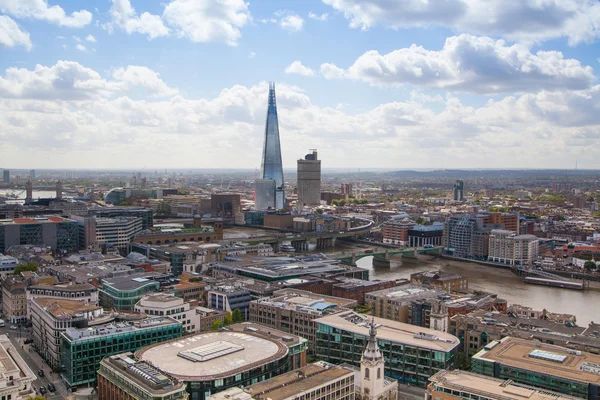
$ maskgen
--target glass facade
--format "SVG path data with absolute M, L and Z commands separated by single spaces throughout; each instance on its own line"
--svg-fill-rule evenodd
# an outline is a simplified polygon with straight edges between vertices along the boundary
M 407 344 L 382 339 L 378 339 L 379 348 L 385 359 L 385 375 L 396 379 L 400 382 L 408 383 L 422 387 L 426 386 L 430 376 L 441 370 L 454 368 L 456 356 L 456 348 L 446 352 L 422 348 Z M 360 367 L 360 361 L 368 340 L 367 336 L 329 326 L 318 322 L 316 337 L 316 358 L 335 364 L 348 363 Z
M 72 340 L 64 332 L 61 336 L 61 374 L 64 380 L 71 386 L 76 386 L 96 380 L 96 373 L 103 358 L 113 355 L 131 351 L 132 352 L 149 345 L 168 340 L 182 337 L 182 325 L 178 323 L 164 325 L 112 333 L 104 335 L 98 335 Z
M 269 88 L 269 95 L 265 131 L 265 137 L 263 149 L 261 168 L 261 177 L 264 179 L 274 179 L 276 188 L 275 200 L 277 209 L 284 208 L 284 194 L 283 190 L 284 182 L 279 131 L 278 126 L 278 120 L 275 91 L 275 87 L 274 83 L 270 83 Z
M 77 251 L 79 247 L 79 239 L 78 237 L 79 231 L 77 223 L 73 222 L 62 222 L 57 224 L 57 250 L 67 253 Z
M 126 310 L 133 311 L 135 305 L 146 293 L 158 291 L 160 284 L 156 281 L 150 281 L 145 284 L 135 289 L 129 290 L 120 290 L 103 282 L 102 288 L 99 292 L 99 300 L 102 307 L 109 309 Z

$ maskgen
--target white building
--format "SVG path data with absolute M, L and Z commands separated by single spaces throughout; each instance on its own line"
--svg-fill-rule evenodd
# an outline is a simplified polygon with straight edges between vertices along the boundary
M 200 332 L 200 316 L 196 313 L 194 309 L 190 309 L 190 304 L 186 302 L 181 298 L 173 295 L 160 293 L 146 296 L 139 300 L 136 304 L 134 310 L 138 312 L 144 313 L 150 316 L 168 316 L 181 322 L 182 326 L 184 332 Z
M 0 254 L 0 278 L 4 280 L 7 276 L 12 275 L 19 263 L 17 259 L 13 257 Z
M 497 229 L 490 232 L 488 260 L 490 261 L 502 263 L 510 265 L 531 265 L 537 260 L 539 249 L 539 238 L 533 235 L 519 235 L 515 232 Z
M 88 283 L 78 284 L 71 282 L 66 283 L 54 284 L 43 284 L 33 285 L 27 288 L 26 287 L 27 309 L 27 318 L 31 318 L 31 299 L 38 297 L 45 298 L 66 299 L 82 301 L 89 305 L 98 305 L 98 289 L 93 285 Z
M 6 335 L 0 335 L 0 356 L 2 368 L 0 375 L 0 399 L 20 400 L 24 400 L 35 396 L 35 391 L 32 386 L 33 381 L 37 379 L 34 374 L 17 351 Z

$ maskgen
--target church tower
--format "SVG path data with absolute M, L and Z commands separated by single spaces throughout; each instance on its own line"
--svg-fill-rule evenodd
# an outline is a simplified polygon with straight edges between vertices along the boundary
M 448 331 L 448 322 L 449 316 L 447 306 L 443 302 L 439 300 L 435 300 L 432 305 L 432 308 L 430 314 L 430 329 L 446 332 Z
M 384 359 L 379 349 L 376 337 L 376 330 L 374 322 L 373 320 L 370 326 L 369 339 L 366 347 L 361 359 L 361 390 L 362 392 L 360 397 L 364 400 L 371 399 L 376 399 L 385 392 L 384 367 Z

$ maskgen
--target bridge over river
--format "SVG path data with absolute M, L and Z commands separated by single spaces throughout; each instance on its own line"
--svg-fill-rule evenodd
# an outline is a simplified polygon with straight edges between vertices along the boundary
M 330 257 L 335 258 L 347 264 L 356 265 L 356 261 L 362 258 L 372 256 L 374 257 L 373 261 L 374 265 L 383 266 L 390 266 L 390 257 L 397 255 L 402 255 L 403 260 L 411 262 L 418 262 L 417 255 L 422 254 L 440 255 L 442 251 L 442 246 L 437 247 L 419 247 L 396 249 L 368 249 L 362 252 L 356 252 L 333 254 L 329 254 Z

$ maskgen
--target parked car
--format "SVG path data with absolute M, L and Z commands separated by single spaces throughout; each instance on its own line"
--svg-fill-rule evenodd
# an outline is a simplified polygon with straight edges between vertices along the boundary
M 48 392 L 46 388 L 42 386 L 41 388 L 40 386 L 40 393 L 41 395 L 45 395 Z
M 49 391 L 51 392 L 55 392 L 56 391 L 56 387 L 52 384 L 51 383 L 47 385 L 49 386 L 47 386 Z
M 12 330 L 16 330 L 17 328 L 17 326 L 13 325 L 12 324 L 9 328 Z
M 40 377 L 44 377 L 45 375 L 44 371 L 41 369 L 38 371 L 38 376 Z

